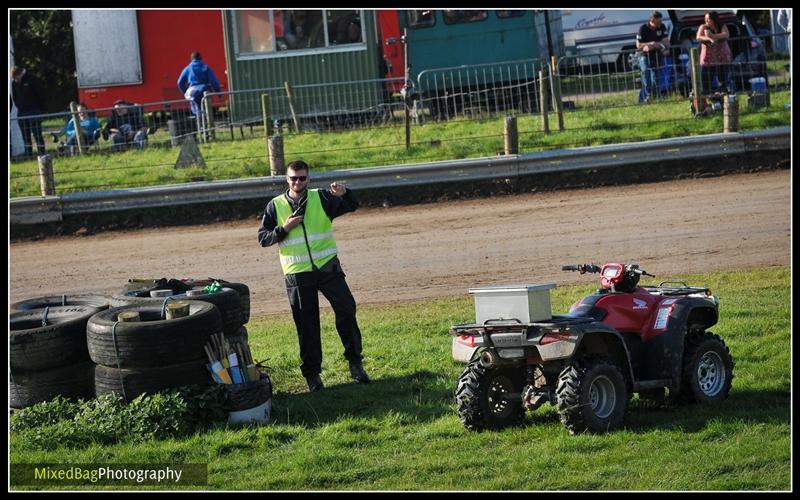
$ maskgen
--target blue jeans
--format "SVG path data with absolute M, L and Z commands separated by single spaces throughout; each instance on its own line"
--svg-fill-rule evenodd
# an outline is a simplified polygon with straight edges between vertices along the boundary
M 658 69 L 651 66 L 648 54 L 643 54 L 638 57 L 638 62 L 641 74 L 642 89 L 640 92 L 639 102 L 647 101 L 651 95 L 656 95 L 658 90 Z
M 700 67 L 701 73 L 702 93 L 707 94 L 711 94 L 716 91 L 725 92 L 735 91 L 735 84 L 729 76 L 729 64 L 707 64 Z
M 113 145 L 113 150 L 116 152 L 123 151 L 127 144 L 131 143 L 138 149 L 143 149 L 146 145 L 148 141 L 147 132 L 139 129 L 134 135 L 133 132 L 126 134 L 120 132 L 114 133 L 111 137 Z
M 200 108 L 205 91 L 208 87 L 204 84 L 198 84 L 188 88 L 185 97 L 190 100 L 191 106 L 191 112 L 192 116 L 196 117 Z

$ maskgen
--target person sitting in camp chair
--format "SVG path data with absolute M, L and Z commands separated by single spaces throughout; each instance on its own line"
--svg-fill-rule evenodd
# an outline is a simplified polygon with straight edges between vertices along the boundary
M 112 114 L 107 123 L 103 132 L 104 137 L 109 134 L 113 143 L 113 148 L 116 152 L 121 151 L 131 144 L 140 149 L 144 148 L 148 141 L 148 135 L 154 132 L 156 128 L 148 128 L 145 124 L 141 107 L 121 99 L 115 102 Z
M 85 104 L 81 103 L 77 105 L 78 117 L 78 126 L 81 136 L 81 143 L 85 146 L 90 146 L 95 143 L 100 139 L 101 131 L 100 123 L 94 113 L 90 113 Z M 73 118 L 67 124 L 66 132 L 67 136 L 66 150 L 72 155 L 77 151 L 78 145 L 78 136 L 75 129 L 75 119 Z
M 101 127 L 100 123 L 93 112 L 90 112 L 85 104 L 79 103 L 76 108 L 79 121 L 79 127 L 81 135 L 81 142 L 84 147 L 87 147 L 97 143 L 101 135 Z M 70 154 L 76 154 L 78 146 L 78 139 L 74 119 L 70 119 L 62 131 L 52 133 L 55 142 L 58 142 L 59 137 L 65 133 L 67 138 L 65 143 L 60 143 L 58 147 L 59 152 L 66 152 Z

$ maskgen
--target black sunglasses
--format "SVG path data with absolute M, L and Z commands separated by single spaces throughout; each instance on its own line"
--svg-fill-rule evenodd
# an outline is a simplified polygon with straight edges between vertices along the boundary
M 287 176 L 289 180 L 294 181 L 306 181 L 307 177 L 308 176 Z

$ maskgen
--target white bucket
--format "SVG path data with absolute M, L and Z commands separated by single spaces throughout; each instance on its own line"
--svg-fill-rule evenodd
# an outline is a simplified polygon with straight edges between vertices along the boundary
M 757 77 L 749 79 L 750 86 L 753 92 L 761 92 L 766 91 L 766 81 L 764 77 Z
M 229 412 L 229 416 L 228 423 L 268 423 L 270 418 L 271 410 L 271 398 L 263 403 L 255 407 L 249 409 Z

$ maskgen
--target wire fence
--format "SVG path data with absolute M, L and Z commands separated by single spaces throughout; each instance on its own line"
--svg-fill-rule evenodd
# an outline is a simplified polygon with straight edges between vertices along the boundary
M 714 106 L 714 88 L 705 89 L 710 120 L 701 121 L 688 96 L 694 84 L 684 48 L 676 47 L 655 68 L 656 79 L 646 102 L 643 98 L 642 72 L 635 51 L 599 55 L 562 57 L 553 65 L 547 61 L 529 60 L 428 70 L 415 76 L 403 92 L 392 92 L 404 83 L 403 79 L 360 80 L 351 82 L 277 87 L 206 95 L 193 116 L 186 100 L 131 105 L 132 111 L 140 116 L 147 132 L 147 142 L 117 142 L 101 136 L 78 153 L 62 133 L 70 116 L 69 112 L 16 119 L 42 121 L 45 134 L 58 135 L 57 142 L 47 144 L 47 153 L 54 156 L 58 192 L 81 191 L 270 175 L 268 139 L 281 134 L 286 159 L 303 158 L 320 171 L 495 155 L 505 153 L 504 116 L 519 118 L 518 141 L 523 152 L 722 131 L 721 111 Z M 772 39 L 730 39 L 731 46 L 753 48 L 718 73 L 729 76 L 708 81 L 740 96 L 743 112 L 762 116 L 761 123 L 771 127 L 789 123 L 790 110 L 769 103 L 770 94 L 791 89 L 789 56 L 765 49 L 777 44 Z M 11 163 L 11 196 L 39 194 L 37 166 L 31 160 Z M 177 147 L 193 138 L 203 162 L 187 168 L 176 168 Z M 90 110 L 100 121 L 111 116 L 113 108 Z

